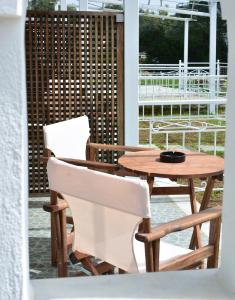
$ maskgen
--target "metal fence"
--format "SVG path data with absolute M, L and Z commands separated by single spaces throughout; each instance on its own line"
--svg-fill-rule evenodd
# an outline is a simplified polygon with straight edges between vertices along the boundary
M 139 90 L 140 100 L 151 100 L 155 99 L 162 100 L 169 102 L 172 100 L 181 99 L 193 100 L 198 99 L 210 99 L 225 98 L 227 90 L 227 64 L 221 64 L 218 60 L 217 65 L 217 75 L 211 76 L 209 72 L 209 67 L 207 64 L 201 65 L 190 64 L 186 67 L 180 62 L 179 64 L 163 65 L 140 65 Z
M 225 119 L 225 113 L 227 89 L 227 65 L 217 61 L 217 70 L 215 76 L 211 76 L 209 70 L 209 65 L 205 63 L 189 64 L 186 68 L 182 63 L 167 65 L 140 65 L 139 86 L 139 136 L 140 144 L 146 144 L 164 149 L 175 148 L 179 148 L 195 150 L 223 156 L 224 152 L 224 143 L 226 126 Z

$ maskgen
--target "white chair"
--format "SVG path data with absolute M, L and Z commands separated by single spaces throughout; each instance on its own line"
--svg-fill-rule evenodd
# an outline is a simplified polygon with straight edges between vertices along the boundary
M 45 149 L 52 152 L 56 157 L 59 157 L 77 159 L 86 160 L 86 148 L 90 135 L 89 122 L 87 116 L 84 116 L 76 118 L 44 126 L 43 128 Z
M 202 260 L 208 258 L 207 267 L 216 267 L 218 259 L 221 208 L 214 208 L 161 225 L 151 230 L 151 218 L 149 192 L 148 183 L 138 178 L 125 178 L 114 175 L 99 172 L 82 167 L 69 164 L 54 158 L 49 158 L 47 168 L 50 189 L 62 195 L 64 202 L 59 205 L 52 206 L 53 211 L 57 213 L 57 222 L 62 225 L 64 221 L 60 219 L 60 212 L 64 210 L 67 203 L 71 210 L 74 223 L 74 236 L 72 252 L 86 253 L 130 273 L 193 268 L 201 264 Z M 160 241 L 160 239 L 169 233 L 189 228 L 207 221 L 211 221 L 209 244 L 196 250 L 189 250 Z M 64 257 L 64 261 L 60 260 L 58 267 L 65 270 L 67 250 L 59 244 L 65 233 L 65 228 L 61 226 L 57 233 L 58 249 L 64 248 L 60 257 Z M 95 267 L 88 269 L 95 275 L 100 274 Z M 143 231 L 138 233 L 138 225 L 143 221 Z M 80 262 L 83 262 L 83 255 Z
M 149 148 L 141 147 L 136 147 L 119 145 L 115 145 L 92 143 L 90 141 L 90 132 L 88 116 L 83 116 L 64 121 L 44 126 L 43 128 L 44 138 L 44 142 L 46 153 L 47 158 L 53 154 L 57 157 L 79 160 L 88 160 L 95 161 L 97 150 L 122 151 L 142 151 L 149 150 Z
M 53 155 L 66 161 L 85 166 L 102 171 L 114 173 L 118 174 L 118 165 L 100 162 L 95 161 L 98 150 L 123 151 L 142 151 L 148 149 L 141 147 L 136 147 L 90 143 L 90 130 L 88 116 L 83 116 L 60 122 L 44 126 L 43 129 L 44 136 L 45 154 L 44 160 L 47 161 L 47 159 Z M 56 237 L 55 233 L 57 224 L 56 223 L 54 213 L 50 209 L 48 205 L 44 205 L 44 210 L 51 212 L 51 255 L 52 265 L 57 265 L 57 254 Z M 58 202 L 58 194 L 54 192 L 51 192 L 51 205 L 56 205 Z M 70 234 L 67 236 L 68 246 L 71 244 L 73 236 L 74 235 Z M 71 217 L 67 217 L 67 222 L 72 223 Z M 127 175 L 127 172 L 123 172 L 119 175 Z

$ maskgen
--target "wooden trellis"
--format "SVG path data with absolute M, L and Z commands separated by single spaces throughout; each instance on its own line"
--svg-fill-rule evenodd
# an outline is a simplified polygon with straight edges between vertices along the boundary
M 89 118 L 91 131 L 91 141 L 100 143 L 123 144 L 124 136 L 123 117 L 124 113 L 123 94 L 123 27 L 122 16 L 111 13 L 79 12 L 35 12 L 31 11 L 27 13 L 26 28 L 26 63 L 27 85 L 28 113 L 29 157 L 29 193 L 44 193 L 48 191 L 46 171 L 41 159 L 44 149 L 42 128 L 46 124 L 50 124 L 86 114 Z M 101 152 L 99 157 L 104 161 L 115 161 L 117 154 L 108 154 Z

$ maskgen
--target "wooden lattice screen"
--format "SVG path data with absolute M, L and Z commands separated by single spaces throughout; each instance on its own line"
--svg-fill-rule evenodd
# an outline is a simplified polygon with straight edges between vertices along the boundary
M 28 115 L 29 155 L 29 187 L 30 193 L 44 193 L 48 191 L 46 170 L 40 159 L 43 155 L 43 125 L 57 122 L 86 114 L 89 118 L 91 131 L 91 141 L 100 143 L 123 144 L 124 138 L 123 116 L 124 112 L 123 103 L 123 27 L 122 16 L 111 13 L 79 12 L 31 12 L 27 13 L 26 28 L 26 61 L 27 83 Z M 108 154 L 100 152 L 100 159 L 114 162 L 117 154 Z

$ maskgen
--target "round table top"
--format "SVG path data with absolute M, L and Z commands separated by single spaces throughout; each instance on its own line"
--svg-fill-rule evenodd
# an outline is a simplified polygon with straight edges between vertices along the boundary
M 198 152 L 184 151 L 186 158 L 185 162 L 179 163 L 166 163 L 160 162 L 160 154 L 163 150 L 149 150 L 151 151 L 146 151 L 130 152 L 120 157 L 118 161 L 118 164 L 129 171 L 132 171 L 137 174 L 155 177 L 174 178 L 201 178 L 214 176 L 219 175 L 223 173 L 224 167 L 224 160 L 223 158 Z

